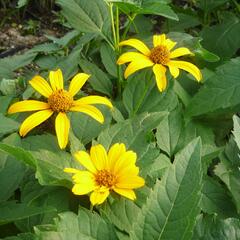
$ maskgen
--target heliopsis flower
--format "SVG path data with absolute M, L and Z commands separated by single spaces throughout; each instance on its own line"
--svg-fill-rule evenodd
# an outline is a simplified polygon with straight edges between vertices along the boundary
M 116 63 L 121 64 L 119 65 L 130 62 L 125 71 L 124 76 L 126 78 L 138 70 L 148 67 L 152 67 L 155 76 L 158 89 L 162 92 L 166 88 L 167 84 L 166 75 L 166 67 L 168 67 L 172 76 L 175 78 L 177 78 L 179 74 L 179 69 L 183 69 L 191 74 L 195 77 L 197 81 L 200 81 L 202 77 L 200 70 L 193 64 L 185 61 L 175 60 L 171 60 L 185 55 L 194 55 L 188 48 L 182 47 L 178 48 L 174 50 L 173 49 L 177 43 L 169 39 L 166 39 L 166 34 L 160 35 L 153 35 L 153 48 L 149 49 L 142 41 L 135 39 L 131 39 L 120 42 L 120 47 L 125 45 L 133 47 L 141 52 L 127 52 L 121 55 Z
M 8 113 L 24 112 L 29 111 L 37 111 L 24 120 L 20 127 L 19 134 L 24 137 L 28 132 L 49 118 L 56 112 L 55 129 L 59 145 L 61 149 L 65 148 L 68 142 L 68 137 L 70 126 L 70 122 L 66 113 L 70 111 L 75 112 L 75 111 L 84 113 L 90 116 L 102 124 L 104 122 L 104 118 L 101 112 L 94 106 L 91 104 L 103 104 L 111 108 L 112 108 L 111 102 L 106 98 L 99 96 L 89 96 L 83 97 L 74 101 L 74 97 L 85 83 L 90 75 L 83 73 L 76 74 L 70 83 L 68 91 L 64 89 L 64 85 L 62 71 L 59 69 L 55 71 L 50 71 L 49 77 L 50 81 L 50 84 L 40 76 L 36 76 L 31 80 L 29 82 L 32 87 L 43 96 L 47 98 L 47 102 L 45 102 L 34 100 L 25 100 L 12 104 L 8 110 Z
M 136 153 L 132 151 L 127 151 L 125 145 L 122 143 L 115 143 L 107 153 L 104 147 L 101 145 L 92 146 L 90 150 L 90 155 L 84 151 L 79 151 L 75 153 L 75 157 L 78 162 L 87 169 L 85 171 L 72 168 L 65 168 L 63 171 L 74 174 L 72 177 L 74 184 L 72 192 L 77 195 L 84 195 L 91 192 L 90 199 L 92 205 L 102 204 L 109 195 L 111 191 L 113 191 L 131 200 L 135 200 L 136 196 L 133 189 L 142 187 L 145 184 L 144 179 L 139 176 L 139 168 L 135 165 L 137 157 Z

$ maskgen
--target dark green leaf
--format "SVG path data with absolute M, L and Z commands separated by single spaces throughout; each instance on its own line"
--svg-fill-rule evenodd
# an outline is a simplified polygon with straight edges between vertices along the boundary
M 202 180 L 202 171 L 200 153 L 201 155 L 201 143 L 199 138 L 194 140 L 190 143 L 180 152 L 176 156 L 174 163 L 164 175 L 161 181 L 158 181 L 155 185 L 153 190 L 149 196 L 146 204 L 142 209 L 135 222 L 132 234 L 132 239 L 142 240 L 143 239 L 172 239 L 170 240 L 178 239 L 180 235 L 182 239 L 190 239 L 198 212 L 200 211 L 199 206 L 201 194 Z

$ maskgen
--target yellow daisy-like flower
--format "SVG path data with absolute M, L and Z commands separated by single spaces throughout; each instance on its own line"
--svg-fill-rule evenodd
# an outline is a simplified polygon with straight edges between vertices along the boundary
M 91 192 L 90 199 L 92 205 L 100 204 L 104 202 L 112 190 L 128 199 L 135 200 L 136 196 L 133 189 L 142 187 L 145 183 L 144 179 L 139 176 L 139 168 L 135 165 L 137 157 L 136 153 L 132 151 L 127 151 L 125 145 L 122 143 L 115 143 L 107 153 L 104 147 L 101 145 L 92 146 L 90 150 L 90 155 L 84 151 L 79 151 L 75 153 L 75 157 L 80 164 L 84 166 L 87 170 L 84 171 L 72 168 L 65 168 L 63 171 L 74 174 L 72 178 L 74 183 L 72 190 L 73 193 L 77 195 L 84 195 Z
M 40 76 L 36 76 L 31 80 L 29 82 L 32 87 L 43 96 L 47 98 L 49 102 L 43 102 L 35 100 L 25 100 L 12 104 L 8 110 L 10 114 L 19 112 L 34 111 L 39 111 L 34 113 L 24 120 L 20 127 L 19 134 L 24 137 L 28 132 L 46 120 L 55 113 L 57 113 L 55 121 L 55 127 L 58 143 L 61 149 L 65 148 L 68 142 L 68 138 L 70 126 L 70 122 L 66 113 L 69 111 L 75 111 L 84 113 L 90 116 L 102 124 L 104 122 L 104 118 L 101 112 L 91 104 L 103 104 L 111 108 L 112 108 L 111 102 L 106 98 L 99 96 L 88 96 L 75 100 L 73 98 L 82 87 L 90 76 L 90 75 L 83 73 L 77 73 L 71 81 L 68 91 L 64 90 L 64 85 L 62 72 L 59 68 L 58 70 L 49 72 L 50 86 L 47 81 Z
M 120 42 L 120 47 L 125 45 L 133 47 L 141 53 L 135 52 L 126 52 L 120 56 L 117 62 L 119 65 L 124 64 L 130 62 L 128 66 L 125 71 L 124 76 L 126 78 L 138 70 L 148 67 L 152 67 L 155 75 L 157 86 L 161 93 L 165 89 L 167 85 L 166 74 L 166 67 L 168 67 L 172 76 L 175 78 L 177 78 L 179 74 L 179 69 L 183 69 L 193 75 L 198 82 L 202 79 L 202 75 L 200 71 L 194 64 L 185 61 L 175 60 L 171 60 L 178 57 L 186 55 L 193 54 L 188 48 L 182 47 L 172 50 L 177 43 L 169 39 L 166 39 L 166 34 L 160 35 L 153 35 L 153 48 L 149 49 L 143 42 L 137 39 L 131 39 Z

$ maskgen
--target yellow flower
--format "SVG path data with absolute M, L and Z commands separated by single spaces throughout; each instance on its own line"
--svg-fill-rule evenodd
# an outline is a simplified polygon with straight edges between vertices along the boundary
M 166 67 L 168 67 L 172 76 L 175 78 L 177 78 L 179 74 L 179 69 L 183 69 L 191 74 L 199 81 L 201 80 L 202 76 L 200 70 L 196 66 L 191 63 L 185 61 L 171 60 L 173 59 L 185 55 L 193 54 L 188 48 L 182 47 L 172 50 L 177 43 L 169 39 L 166 39 L 166 34 L 160 35 L 153 35 L 153 48 L 150 50 L 142 41 L 135 39 L 131 39 L 120 42 L 120 47 L 125 45 L 133 47 L 142 53 L 136 52 L 127 52 L 121 55 L 118 60 L 117 63 L 121 65 L 130 62 L 128 66 L 125 71 L 124 76 L 126 78 L 138 70 L 148 67 L 152 67 L 155 75 L 157 86 L 161 93 L 167 86 L 166 73 Z
M 48 99 L 48 102 L 43 102 L 35 100 L 25 100 L 12 104 L 8 110 L 10 114 L 18 112 L 35 111 L 39 111 L 27 117 L 20 127 L 19 134 L 24 137 L 28 132 L 46 120 L 55 113 L 57 113 L 55 121 L 55 127 L 58 143 L 61 149 L 65 148 L 68 142 L 68 137 L 70 126 L 70 122 L 66 113 L 69 111 L 75 111 L 85 113 L 101 123 L 104 123 L 104 118 L 101 112 L 91 104 L 104 104 L 111 108 L 112 108 L 111 102 L 106 98 L 99 96 L 91 96 L 83 97 L 77 100 L 72 99 L 86 82 L 90 75 L 83 73 L 77 73 L 71 81 L 68 91 L 64 90 L 64 85 L 62 71 L 59 69 L 49 73 L 50 84 L 40 76 L 36 76 L 28 82 L 35 90 Z
M 101 145 L 92 146 L 90 150 L 90 155 L 84 151 L 79 151 L 75 153 L 75 157 L 81 165 L 88 169 L 84 171 L 72 168 L 65 168 L 63 171 L 74 174 L 72 178 L 74 183 L 72 190 L 73 193 L 77 195 L 83 195 L 91 192 L 90 199 L 92 205 L 100 204 L 104 202 L 112 190 L 121 195 L 132 200 L 137 199 L 133 189 L 142 187 L 145 184 L 144 179 L 138 176 L 139 168 L 135 165 L 137 157 L 136 153 L 132 151 L 126 151 L 126 146 L 122 143 L 115 143 L 107 153 L 104 147 Z

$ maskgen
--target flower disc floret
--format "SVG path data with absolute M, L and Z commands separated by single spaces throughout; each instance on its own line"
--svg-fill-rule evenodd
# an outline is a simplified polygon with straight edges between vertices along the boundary
M 104 186 L 108 188 L 112 188 L 116 182 L 116 176 L 110 172 L 106 170 L 100 170 L 100 172 L 99 170 L 95 176 L 95 180 L 97 184 L 97 185 L 102 186 Z
M 66 91 L 62 89 L 60 89 L 55 91 L 49 96 L 48 100 L 48 104 L 49 104 L 51 109 L 55 112 L 66 112 L 70 109 L 73 104 L 73 97 Z
M 166 46 L 160 45 L 161 46 L 154 47 L 151 51 L 150 58 L 154 63 L 159 64 L 165 65 L 169 62 L 170 58 L 168 57 L 170 57 L 170 53 Z

